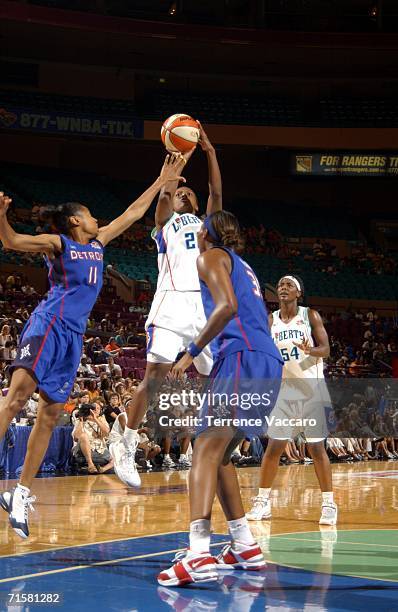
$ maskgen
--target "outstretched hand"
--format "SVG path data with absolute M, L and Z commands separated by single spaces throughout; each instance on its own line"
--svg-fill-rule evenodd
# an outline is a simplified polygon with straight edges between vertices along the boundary
M 161 182 L 165 184 L 170 181 L 181 181 L 185 183 L 186 179 L 180 175 L 187 162 L 184 156 L 179 153 L 167 155 L 160 174 L 160 178 Z
M 4 194 L 4 192 L 0 191 L 0 215 L 4 217 L 7 213 L 10 203 L 11 205 L 12 200 L 11 198 Z
M 206 152 L 211 150 L 214 148 L 209 139 L 202 125 L 198 120 L 197 122 L 198 124 L 200 129 L 200 133 L 199 140 L 198 142 L 202 149 L 202 150 Z

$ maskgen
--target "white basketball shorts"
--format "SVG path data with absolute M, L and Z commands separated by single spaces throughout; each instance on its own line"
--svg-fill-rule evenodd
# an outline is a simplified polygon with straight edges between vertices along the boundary
M 329 434 L 326 416 L 326 408 L 331 405 L 331 399 L 324 379 L 315 380 L 305 379 L 306 387 L 310 386 L 312 390 L 308 397 L 304 399 L 299 387 L 296 400 L 292 385 L 283 380 L 276 404 L 270 415 L 267 433 L 269 438 L 277 440 L 293 440 L 299 433 L 304 433 L 307 442 L 312 443 L 323 441 Z
M 147 337 L 147 361 L 153 363 L 173 363 L 180 352 L 185 350 L 191 341 L 195 339 L 206 324 L 206 320 L 200 291 L 190 291 L 184 292 L 170 291 L 156 293 L 145 326 Z M 205 375 L 209 375 L 213 365 L 213 361 L 210 347 L 206 346 L 198 357 L 194 358 L 194 364 L 199 373 Z

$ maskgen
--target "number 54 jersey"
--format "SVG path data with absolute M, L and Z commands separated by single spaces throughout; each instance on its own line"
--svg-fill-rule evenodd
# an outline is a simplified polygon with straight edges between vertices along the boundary
M 300 378 L 304 378 L 318 380 L 324 378 L 323 367 L 323 359 L 312 357 L 307 355 L 296 346 L 295 343 L 300 344 L 305 340 L 309 340 L 310 346 L 314 346 L 307 307 L 299 306 L 297 314 L 289 323 L 284 323 L 280 317 L 280 309 L 272 313 L 273 321 L 271 329 L 272 337 L 281 354 L 284 361 L 283 378 L 289 379 Z

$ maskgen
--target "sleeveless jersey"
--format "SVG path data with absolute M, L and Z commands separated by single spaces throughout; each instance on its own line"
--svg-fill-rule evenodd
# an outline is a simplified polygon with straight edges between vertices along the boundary
M 151 234 L 157 245 L 158 253 L 158 265 L 159 273 L 157 287 L 157 292 L 164 291 L 200 291 L 196 261 L 199 255 L 197 240 L 197 235 L 202 225 L 202 221 L 195 215 L 188 213 L 180 214 L 174 213 L 162 229 L 157 232 L 155 227 Z
M 103 247 L 99 241 L 94 239 L 85 245 L 77 243 L 62 234 L 61 239 L 64 251 L 53 259 L 45 258 L 48 269 L 48 276 L 50 287 L 48 294 L 37 307 L 34 312 L 39 314 L 43 312 L 55 315 L 65 322 L 68 327 L 77 332 L 84 333 L 86 329 L 87 320 L 102 287 L 103 277 Z
M 314 345 L 307 307 L 299 306 L 297 315 L 288 323 L 284 323 L 280 317 L 280 310 L 273 312 L 273 321 L 271 329 L 272 337 L 281 354 L 284 361 L 283 378 L 300 378 L 317 379 L 324 378 L 323 367 L 323 359 L 306 355 L 299 348 L 295 346 L 294 342 L 300 343 L 305 340 L 309 340 L 311 346 L 315 346 Z
M 273 342 L 269 331 L 268 316 L 257 277 L 249 265 L 231 250 L 223 247 L 222 249 L 228 253 L 232 261 L 231 282 L 237 299 L 238 309 L 236 315 L 225 327 L 222 331 L 210 344 L 214 361 L 223 358 L 227 355 L 245 350 L 264 352 L 282 362 L 283 361 Z M 200 279 L 201 295 L 207 320 L 216 306 L 206 284 Z

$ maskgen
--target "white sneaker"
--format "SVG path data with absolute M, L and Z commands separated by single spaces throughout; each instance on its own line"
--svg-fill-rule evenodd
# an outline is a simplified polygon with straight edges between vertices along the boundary
M 36 496 L 30 496 L 21 488 L 17 486 L 11 493 L 6 492 L 2 496 L 1 505 L 5 510 L 9 512 L 9 520 L 10 524 L 14 530 L 21 538 L 25 539 L 29 536 L 28 515 L 29 510 L 34 511 L 33 504 L 36 500 Z M 8 505 L 8 510 L 6 509 L 5 505 Z
M 332 502 L 333 503 L 323 503 L 322 506 L 321 516 L 319 522 L 320 525 L 331 525 L 333 526 L 337 524 L 338 509 L 336 504 Z
M 253 506 L 250 511 L 246 515 L 246 519 L 253 521 L 259 521 L 271 518 L 272 514 L 271 509 L 271 504 L 270 499 L 257 495 L 253 500 Z
M 259 570 L 266 567 L 266 563 L 262 552 L 257 542 L 251 545 L 246 545 L 236 542 L 226 545 L 217 557 L 218 569 L 225 569 Z
M 135 461 L 136 446 L 126 447 L 123 441 L 110 443 L 109 451 L 114 461 L 114 470 L 119 479 L 128 486 L 133 487 L 139 487 L 141 484 L 141 479 L 139 475 Z
M 185 468 L 189 468 L 191 467 L 191 463 L 187 457 L 185 456 L 180 456 L 178 463 L 179 466 Z
M 170 468 L 175 467 L 175 463 L 173 461 L 170 456 L 165 456 L 162 463 L 162 467 Z

